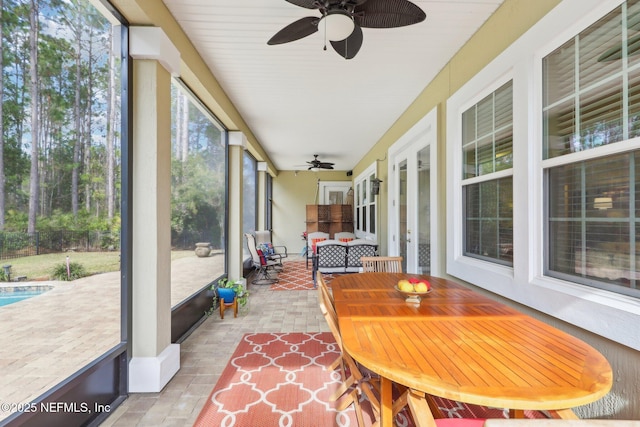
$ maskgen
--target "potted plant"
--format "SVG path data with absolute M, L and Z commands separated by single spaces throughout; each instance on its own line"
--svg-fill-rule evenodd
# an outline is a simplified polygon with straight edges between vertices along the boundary
M 247 305 L 249 293 L 245 287 L 243 281 L 239 280 L 231 280 L 227 278 L 223 278 L 211 287 L 215 291 L 213 305 L 215 306 L 217 298 L 221 299 L 223 298 L 228 301 L 233 299 L 234 295 L 237 295 L 238 306 L 241 311 Z

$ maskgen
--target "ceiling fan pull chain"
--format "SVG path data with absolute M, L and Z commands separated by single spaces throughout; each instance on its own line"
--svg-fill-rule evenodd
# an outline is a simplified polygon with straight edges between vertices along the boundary
M 326 51 L 327 49 L 327 34 L 326 27 L 327 25 L 326 20 L 322 20 L 325 28 L 324 29 L 324 46 L 323 50 Z

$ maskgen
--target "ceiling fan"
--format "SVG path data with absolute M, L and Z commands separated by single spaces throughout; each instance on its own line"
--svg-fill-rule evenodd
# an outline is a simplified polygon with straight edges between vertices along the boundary
M 334 163 L 328 162 L 323 162 L 319 160 L 318 159 L 318 154 L 314 155 L 314 159 L 311 161 L 307 161 L 307 164 L 309 164 L 308 170 L 317 169 L 333 169 Z
M 298 40 L 319 31 L 323 31 L 325 39 L 330 41 L 332 46 L 336 52 L 346 59 L 351 59 L 356 56 L 362 45 L 363 41 L 362 27 L 367 28 L 390 28 L 406 26 L 424 21 L 427 17 L 423 10 L 408 0 L 285 0 L 290 3 L 308 9 L 317 9 L 322 13 L 320 17 L 311 16 L 302 18 L 283 28 L 268 41 L 267 45 L 274 45 L 286 43 Z

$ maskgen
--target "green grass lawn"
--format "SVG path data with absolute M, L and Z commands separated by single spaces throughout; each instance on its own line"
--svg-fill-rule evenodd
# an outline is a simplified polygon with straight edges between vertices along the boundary
M 26 281 L 43 280 L 49 280 L 54 267 L 66 263 L 66 257 L 69 256 L 71 262 L 79 263 L 83 266 L 89 275 L 107 272 L 118 271 L 120 268 L 120 252 L 71 252 L 67 253 L 63 253 L 39 255 L 6 260 L 2 260 L 0 266 L 11 265 L 11 275 L 12 279 L 22 276 L 26 276 Z M 188 256 L 193 256 L 193 250 L 186 251 L 172 251 L 171 256 L 172 260 Z

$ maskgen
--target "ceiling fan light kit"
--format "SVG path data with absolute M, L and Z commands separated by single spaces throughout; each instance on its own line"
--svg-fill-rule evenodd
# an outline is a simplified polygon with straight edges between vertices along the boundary
M 330 41 L 340 41 L 345 39 L 352 34 L 355 28 L 355 24 L 352 18 L 347 14 L 341 11 L 333 11 L 321 18 L 318 24 L 318 28 L 321 33 L 324 33 L 324 38 Z
M 299 19 L 285 27 L 273 36 L 266 44 L 275 45 L 295 41 L 320 31 L 324 32 L 323 39 L 330 41 L 332 46 L 337 53 L 346 59 L 350 59 L 356 56 L 362 45 L 363 41 L 362 28 L 390 28 L 406 26 L 421 22 L 426 19 L 426 14 L 415 4 L 407 0 L 285 0 L 291 4 L 308 9 L 318 9 L 322 16 L 318 17 L 311 16 Z

